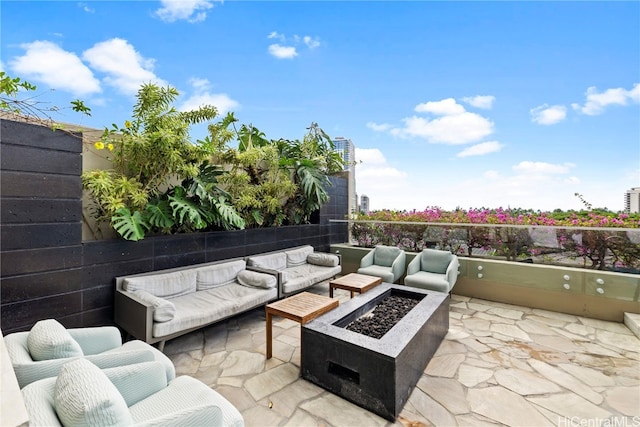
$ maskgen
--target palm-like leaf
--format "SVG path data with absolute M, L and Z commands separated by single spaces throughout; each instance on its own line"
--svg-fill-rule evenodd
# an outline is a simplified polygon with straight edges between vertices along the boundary
M 173 196 L 168 196 L 174 217 L 177 219 L 180 224 L 190 223 L 195 229 L 201 229 L 206 227 L 207 223 L 205 219 L 206 216 L 198 205 L 194 203 L 185 197 L 184 190 L 182 187 L 176 187 Z
M 150 228 L 143 215 L 139 211 L 135 211 L 133 214 L 126 208 L 121 208 L 116 211 L 116 213 L 111 219 L 112 226 L 124 239 L 128 240 L 137 241 L 143 239 L 145 235 L 145 230 Z
M 173 213 L 170 205 L 168 200 L 159 200 L 156 204 L 150 203 L 146 206 L 146 210 L 148 217 L 148 221 L 151 226 L 157 227 L 163 229 L 168 229 L 172 227 L 175 223 L 173 217 Z

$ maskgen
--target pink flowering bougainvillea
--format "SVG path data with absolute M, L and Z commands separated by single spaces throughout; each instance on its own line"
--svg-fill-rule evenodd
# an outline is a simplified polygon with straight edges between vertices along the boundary
M 640 273 L 640 215 L 598 211 L 543 212 L 503 209 L 479 209 L 444 211 L 436 206 L 420 211 L 375 211 L 368 214 L 358 214 L 350 226 L 352 238 L 357 246 L 372 247 L 378 244 L 396 246 L 412 252 L 417 252 L 424 248 L 442 248 L 463 256 L 498 256 L 511 261 L 525 261 L 578 266 L 592 269 L 625 271 L 635 273 Z

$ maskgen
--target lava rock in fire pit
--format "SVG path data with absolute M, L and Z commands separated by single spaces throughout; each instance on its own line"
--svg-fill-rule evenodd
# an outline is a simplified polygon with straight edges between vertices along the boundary
M 421 301 L 419 300 L 406 297 L 392 295 L 387 297 L 378 304 L 375 307 L 371 312 L 357 319 L 345 327 L 349 330 L 378 339 L 385 335 L 389 330 L 413 308 Z

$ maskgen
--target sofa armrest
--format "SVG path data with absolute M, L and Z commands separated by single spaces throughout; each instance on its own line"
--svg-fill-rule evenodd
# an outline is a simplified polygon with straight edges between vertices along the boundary
M 446 278 L 449 283 L 450 283 L 450 287 L 453 288 L 457 280 L 459 267 L 459 261 L 457 256 L 453 255 L 452 259 L 446 271 Z
M 392 264 L 391 269 L 393 273 L 394 277 L 394 282 L 398 280 L 402 276 L 405 271 L 406 267 L 406 253 L 402 250 L 398 256 Z
M 110 326 L 105 326 L 101 327 L 73 328 L 67 330 L 72 337 L 81 346 L 84 356 L 101 353 L 122 346 L 122 341 L 121 334 L 117 327 Z
M 374 259 L 374 253 L 375 249 L 369 252 L 361 259 L 360 264 L 360 268 L 367 267 L 373 265 Z
M 162 340 L 153 338 L 153 315 L 154 309 L 153 305 L 142 300 L 132 293 L 118 289 L 116 289 L 114 301 L 114 319 L 115 323 L 135 338 L 151 344 Z
M 419 272 L 420 270 L 421 265 L 421 261 L 420 259 L 421 255 L 422 254 L 418 253 L 407 266 L 407 275 L 415 274 Z

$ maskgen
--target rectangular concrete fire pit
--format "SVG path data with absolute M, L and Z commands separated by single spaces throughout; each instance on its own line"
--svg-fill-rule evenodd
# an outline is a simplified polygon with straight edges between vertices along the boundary
M 372 412 L 392 421 L 398 416 L 425 368 L 447 333 L 449 326 L 449 294 L 398 285 L 383 284 L 342 304 L 337 308 L 302 326 L 301 341 L 301 369 L 302 377 Z M 346 325 L 368 312 L 389 295 L 394 295 L 420 299 L 419 303 L 382 337 L 377 339 L 345 329 Z

